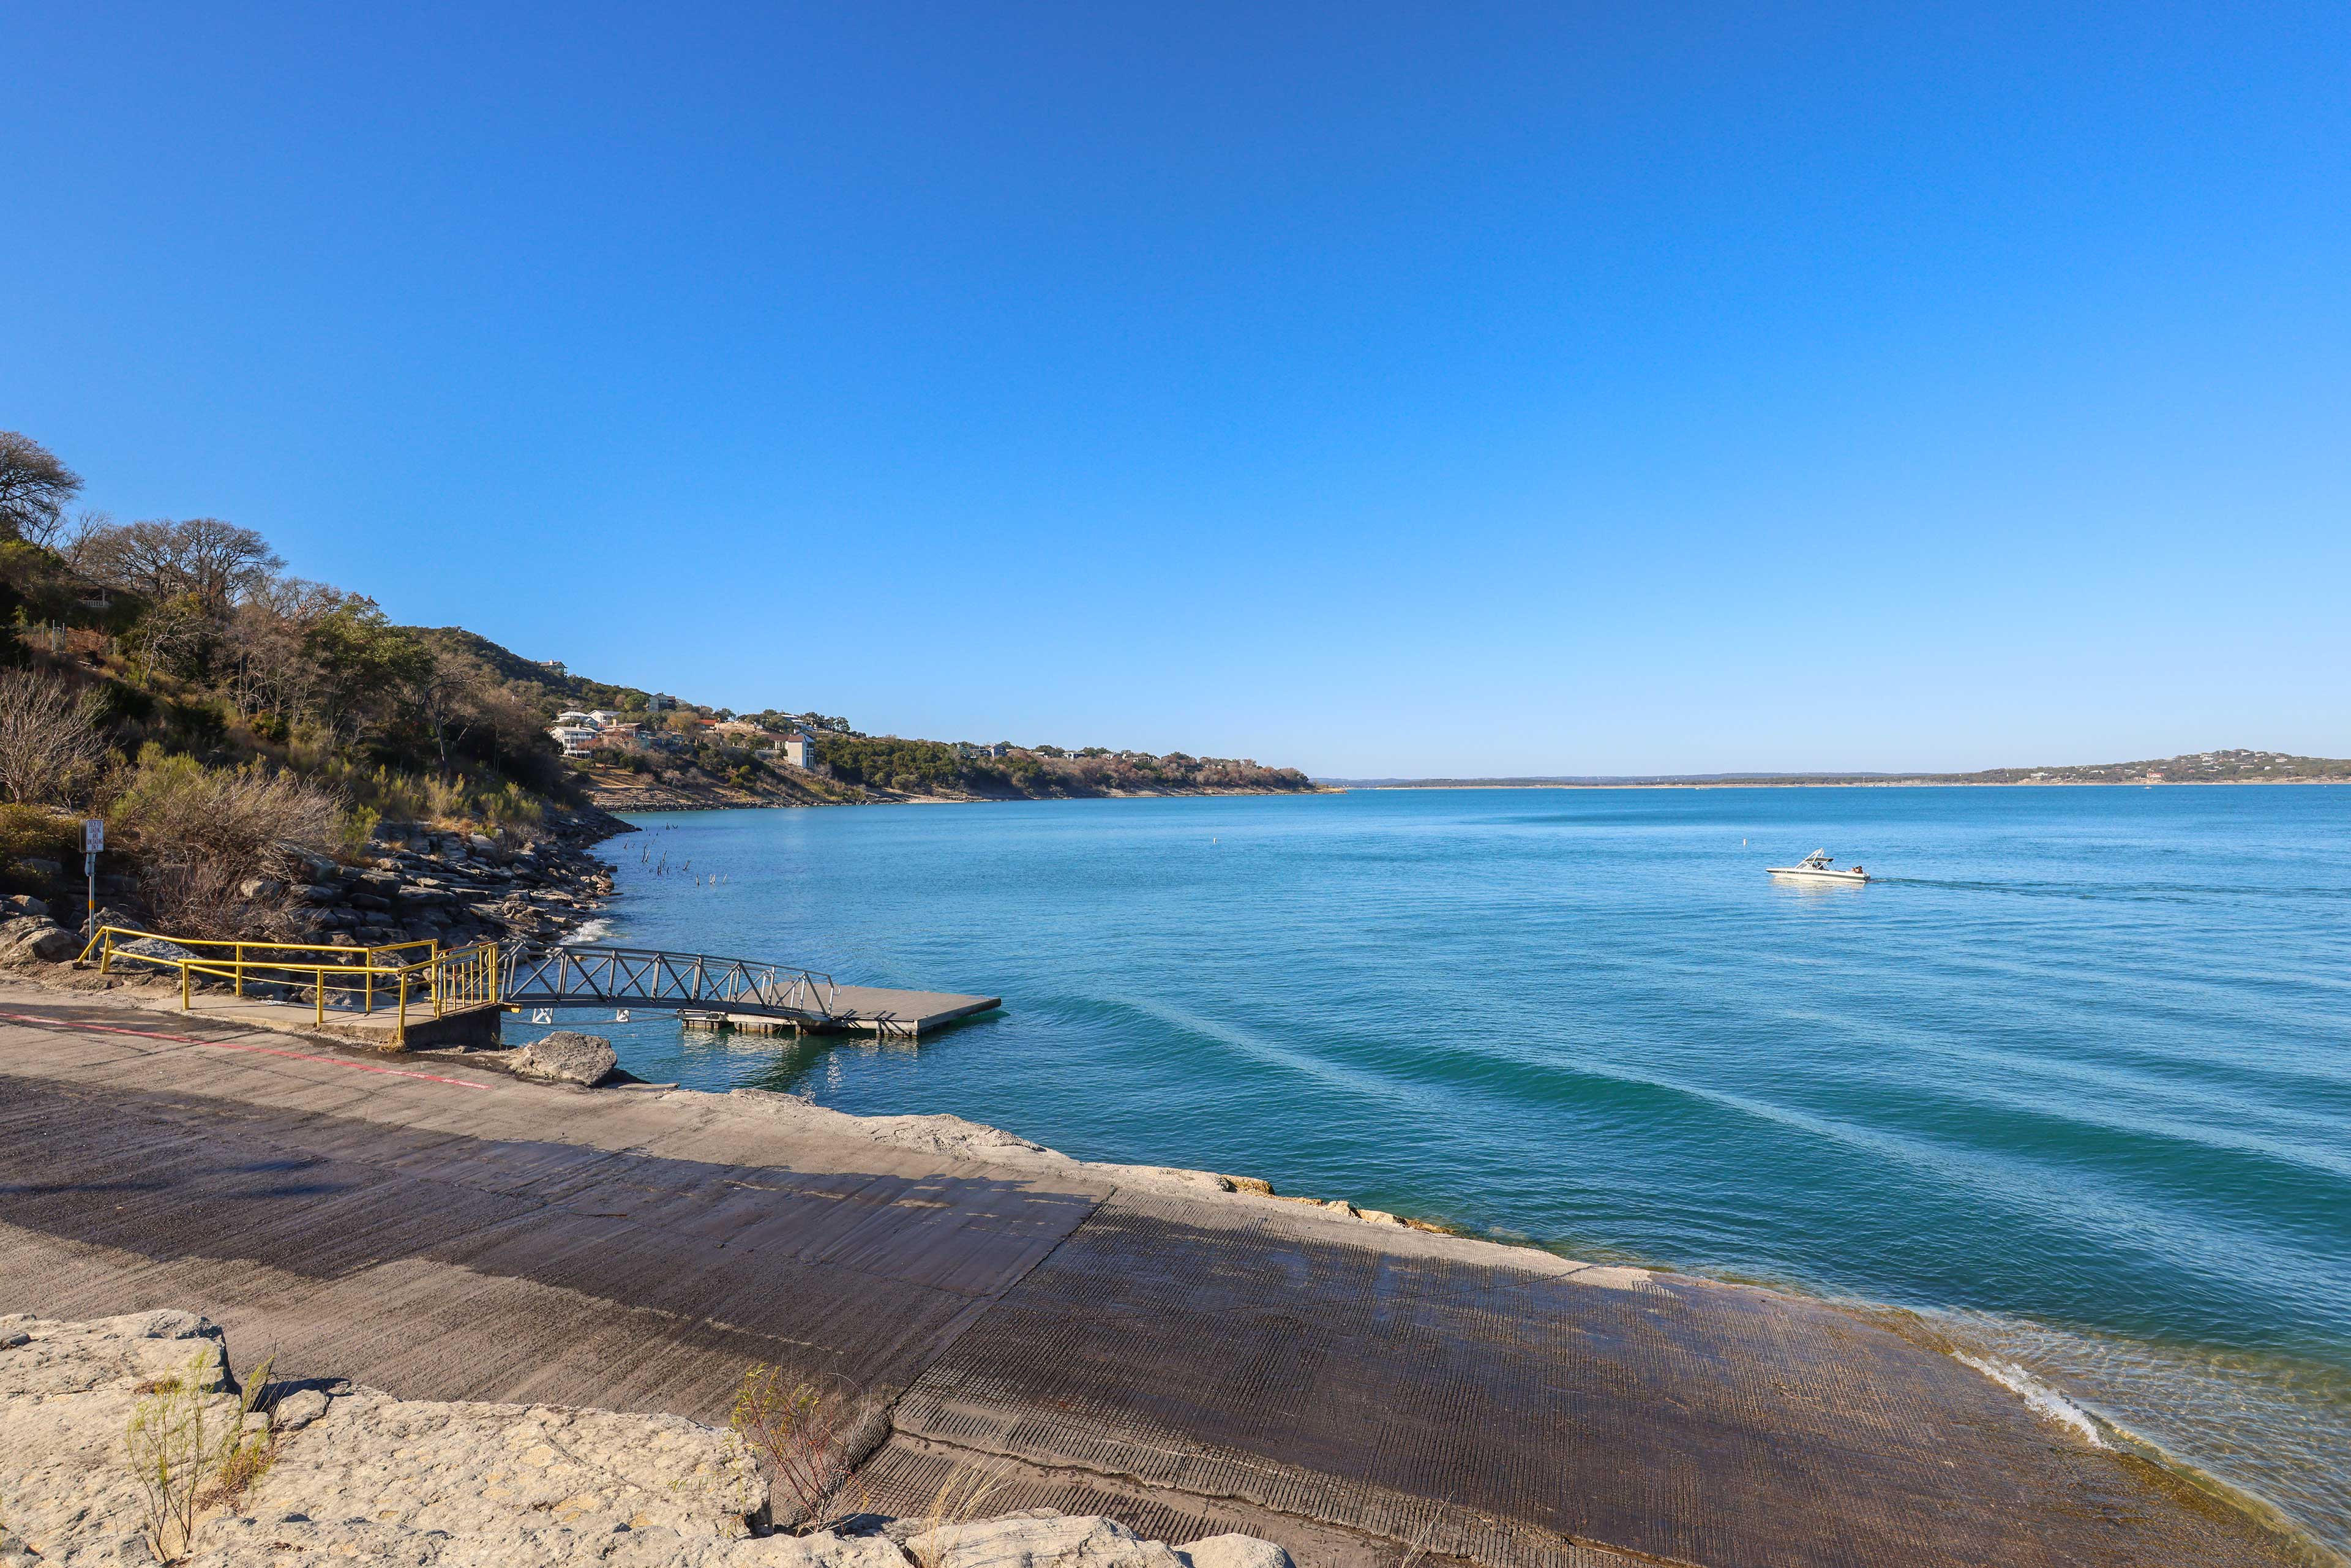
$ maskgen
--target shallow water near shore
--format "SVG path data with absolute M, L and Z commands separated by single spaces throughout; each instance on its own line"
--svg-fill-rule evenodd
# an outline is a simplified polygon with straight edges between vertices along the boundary
M 1369 791 L 1336 796 L 713 812 L 633 818 L 648 831 L 604 845 L 621 873 L 605 941 L 793 961 L 857 982 L 1002 995 L 1003 1012 L 913 1046 L 683 1032 L 668 1015 L 559 1020 L 609 1034 L 635 1074 L 712 1090 L 756 1084 L 858 1113 L 950 1111 L 1083 1157 L 1216 1168 L 1588 1257 L 1629 1258 L 1907 1306 L 2187 1459 L 2273 1500 L 2339 1550 L 2351 1551 L 2351 789 L 2330 787 Z M 1762 873 L 1821 846 L 1885 879 L 1865 887 L 1792 885 Z

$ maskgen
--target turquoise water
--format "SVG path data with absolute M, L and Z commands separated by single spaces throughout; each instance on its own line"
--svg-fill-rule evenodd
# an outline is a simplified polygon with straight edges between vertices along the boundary
M 622 871 L 609 941 L 787 959 L 863 982 L 1001 994 L 1003 1013 L 914 1047 L 685 1036 L 666 1017 L 599 1028 L 639 1076 L 710 1088 L 760 1084 L 856 1113 L 951 1111 L 1085 1157 L 1215 1168 L 1587 1256 L 1625 1257 L 1917 1308 L 2170 1450 L 2273 1499 L 2328 1541 L 2351 1544 L 2351 789 L 2215 788 L 1374 791 L 1312 798 L 1102 801 L 662 815 L 604 848 Z M 1886 878 L 1864 888 L 1789 885 L 1761 872 L 1822 845 Z

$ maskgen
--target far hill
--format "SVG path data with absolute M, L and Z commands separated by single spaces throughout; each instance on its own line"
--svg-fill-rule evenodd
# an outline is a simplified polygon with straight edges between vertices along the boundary
M 1729 773 L 1698 775 L 1586 776 L 1534 776 L 1504 778 L 1322 779 L 1318 782 L 1339 787 L 1390 789 L 1866 786 L 1870 785 L 2052 785 L 2174 783 L 2351 783 L 2351 759 L 2314 758 L 2271 751 L 2231 749 L 2126 762 L 2009 768 L 1962 773 Z

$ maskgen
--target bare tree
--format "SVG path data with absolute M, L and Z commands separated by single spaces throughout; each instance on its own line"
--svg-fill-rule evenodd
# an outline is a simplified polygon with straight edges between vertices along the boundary
M 404 695 L 434 741 L 440 770 L 445 776 L 450 770 L 449 749 L 452 743 L 462 743 L 476 723 L 484 720 L 484 695 L 491 684 L 487 672 L 474 661 L 438 648 L 428 648 L 427 656 L 402 680 Z
M 38 443 L 17 432 L 0 431 L 0 539 L 8 539 L 53 535 L 67 504 L 81 489 L 82 479 Z
M 193 595 L 212 612 L 225 612 L 233 599 L 262 587 L 284 563 L 258 533 L 210 517 L 180 520 L 154 519 L 97 528 L 78 542 L 75 564 L 102 582 L 142 595 L 158 602 L 183 594 Z
M 370 601 L 328 585 L 294 577 L 269 576 L 245 592 L 225 624 L 230 695 L 246 719 L 264 710 L 275 711 L 290 722 L 301 720 L 313 712 L 323 673 L 310 645 L 310 634 L 322 620 L 347 605 L 371 606 Z
M 150 674 L 159 670 L 175 675 L 186 675 L 204 666 L 218 634 L 213 620 L 194 594 L 182 594 L 155 603 L 133 626 L 129 640 L 140 653 L 141 664 Z
M 17 803 L 65 804 L 72 789 L 91 772 L 104 753 L 104 738 L 99 722 L 102 701 L 95 692 L 74 693 L 61 678 L 36 668 L 0 669 L 0 791 Z
M 99 509 L 83 508 L 68 521 L 61 513 L 35 526 L 30 524 L 24 528 L 24 537 L 31 542 L 51 549 L 79 570 L 79 555 L 86 541 L 114 526 L 111 515 Z

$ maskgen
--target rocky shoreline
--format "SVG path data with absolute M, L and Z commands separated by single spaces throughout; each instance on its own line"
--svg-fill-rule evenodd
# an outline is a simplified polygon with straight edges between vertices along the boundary
M 266 1367 L 234 1376 L 222 1330 L 195 1313 L 166 1310 L 85 1322 L 0 1317 L 0 1568 L 174 1562 L 196 1568 L 326 1560 L 406 1568 L 604 1563 L 624 1568 L 1292 1568 L 1282 1547 L 1248 1535 L 1222 1535 L 1177 1546 L 1144 1539 L 1112 1519 L 1035 1510 L 982 1519 L 983 1487 L 963 1488 L 967 1508 L 906 1520 L 860 1512 L 800 1534 L 760 1457 L 737 1432 L 673 1416 L 535 1405 L 412 1401 L 336 1378 L 271 1381 Z M 176 1423 L 161 1469 L 185 1501 L 160 1509 L 152 1440 L 160 1411 Z
M 270 918 L 296 940 L 315 941 L 322 947 L 358 948 L 435 938 L 446 948 L 493 940 L 549 944 L 569 937 L 599 916 L 613 891 L 613 869 L 590 852 L 596 843 L 635 829 L 614 816 L 592 808 L 549 814 L 542 826 L 528 835 L 466 833 L 413 823 L 379 823 L 364 854 L 348 862 L 310 852 L 299 857 L 296 880 L 255 879 L 241 890 L 256 915 Z M 34 867 L 52 878 L 47 897 L 21 894 L 0 898 L 0 964 L 59 961 L 79 952 L 87 885 L 49 862 Z M 132 876 L 112 872 L 99 877 L 97 925 L 144 931 L 155 928 Z

